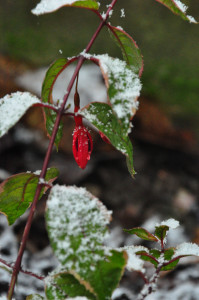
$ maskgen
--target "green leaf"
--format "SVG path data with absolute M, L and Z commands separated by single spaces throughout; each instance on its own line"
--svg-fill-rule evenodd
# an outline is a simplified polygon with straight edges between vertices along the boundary
M 186 11 L 188 7 L 180 1 L 170 0 L 155 0 L 158 1 L 160 3 L 161 3 L 170 9 L 173 13 L 182 17 L 182 19 L 186 20 L 190 22 L 197 23 L 195 19 L 192 17 L 187 15 L 186 12 Z
M 139 255 L 139 256 L 143 261 L 147 261 L 151 263 L 156 267 L 158 266 L 158 261 L 157 263 L 156 259 L 151 256 L 149 257 L 147 252 L 145 251 L 139 251 L 135 253 L 137 254 L 135 255 Z
M 52 90 L 55 82 L 59 74 L 66 68 L 69 63 L 67 59 L 63 58 L 57 60 L 51 65 L 46 73 L 44 81 L 42 87 L 42 94 L 41 92 L 43 102 L 53 104 L 52 95 Z M 55 122 L 57 114 L 56 112 L 48 108 L 44 108 L 45 117 L 46 121 L 46 128 L 49 136 L 51 137 Z M 57 148 L 62 137 L 63 125 L 63 123 L 61 122 L 56 136 L 55 143 Z
M 92 289 L 89 284 L 89 283 L 84 281 L 79 278 L 78 279 L 72 274 L 66 272 L 62 272 L 57 274 L 48 276 L 45 280 L 45 290 L 46 296 L 48 300 L 55 300 L 55 299 L 59 300 L 65 299 L 68 297 L 74 298 L 78 296 L 84 296 L 88 298 L 89 299 L 94 300 L 97 298 L 96 297 L 93 293 Z
M 32 202 L 35 194 L 39 178 L 39 174 L 29 173 L 19 173 L 21 174 L 14 175 L 10 177 L 0 184 L 0 212 L 6 215 L 8 220 L 9 225 L 13 224 L 16 220 L 18 218 L 25 212 Z M 45 180 L 50 183 L 54 181 L 58 175 L 58 170 L 55 168 L 51 168 L 47 170 Z M 44 192 L 48 189 L 43 187 L 41 191 L 40 199 Z
M 130 131 L 130 120 L 134 115 L 138 107 L 138 103 L 137 99 L 140 94 L 141 86 L 140 80 L 138 75 L 127 65 L 125 61 L 120 60 L 116 58 L 114 59 L 106 54 L 104 55 L 100 55 L 94 56 L 93 60 L 98 62 L 102 72 L 108 91 L 108 96 L 110 104 L 113 110 L 120 122 L 123 132 L 127 136 Z
M 136 43 L 130 35 L 126 33 L 123 29 L 109 25 L 108 24 L 109 31 L 111 35 L 111 36 L 119 47 L 120 47 L 122 51 L 123 57 L 126 62 L 132 69 L 135 73 L 140 75 L 141 76 L 143 69 L 143 59 L 140 51 Z
M 51 244 L 56 256 L 61 264 L 63 269 L 68 270 L 72 270 L 77 274 L 92 287 L 98 299 L 109 299 L 112 292 L 117 285 L 122 275 L 124 267 L 126 263 L 126 258 L 124 252 L 110 251 L 104 248 L 103 243 L 104 239 L 107 234 L 107 225 L 110 221 L 110 213 L 100 201 L 83 188 L 61 186 L 57 185 L 51 189 L 47 203 L 46 219 L 48 232 Z
M 124 231 L 128 233 L 137 235 L 139 238 L 150 241 L 158 241 L 158 239 L 152 234 L 143 228 L 139 227 L 135 228 L 129 229 L 124 229 Z
M 127 164 L 130 174 L 133 176 L 135 173 L 133 166 L 133 151 L 131 142 L 125 131 L 122 127 L 120 121 L 113 112 L 111 108 L 108 104 L 95 102 L 90 104 L 85 108 L 81 112 L 81 114 L 100 131 L 108 138 L 110 142 L 114 147 L 125 155 L 127 160 Z
M 127 257 L 125 252 L 118 252 L 114 250 L 110 252 L 113 254 L 111 256 L 107 256 L 103 259 L 97 262 L 95 271 L 91 271 L 87 270 L 85 274 L 85 278 L 90 284 L 94 290 L 97 296 L 97 299 L 102 300 L 111 299 L 111 296 L 113 292 L 118 285 L 121 278 L 123 274 L 125 265 L 126 265 Z
M 171 260 L 175 252 L 175 248 L 171 247 L 172 248 L 165 249 L 164 256 L 165 260 L 169 260 L 167 261 Z
M 40 100 L 35 96 L 27 92 L 15 92 L 10 95 L 6 95 L 5 97 L 0 99 L 0 137 L 7 133 L 10 128 L 13 127 L 26 112 L 29 108 L 35 104 L 40 103 Z
M 176 260 L 161 268 L 161 271 L 165 271 L 172 270 L 176 267 L 179 261 L 179 259 L 176 259 Z
M 33 294 L 28 296 L 27 295 L 26 300 L 42 300 L 46 299 L 38 294 Z
M 151 249 L 150 248 L 149 253 L 156 258 L 159 258 L 161 254 L 161 251 L 156 249 Z
M 155 229 L 155 236 L 157 236 L 159 240 L 164 240 L 165 236 L 166 238 L 167 231 L 169 231 L 169 227 L 166 225 L 159 225 L 161 226 L 156 226 Z
M 53 12 L 64 6 L 75 7 L 79 7 L 94 10 L 98 10 L 99 8 L 99 4 L 97 1 L 93 0 L 77 0 L 71 1 L 71 3 L 69 5 L 67 0 L 65 1 L 61 1 L 61 4 L 58 0 L 57 3 L 54 1 L 42 0 L 41 2 L 37 4 L 37 5 L 31 12 L 36 15 L 40 15 Z

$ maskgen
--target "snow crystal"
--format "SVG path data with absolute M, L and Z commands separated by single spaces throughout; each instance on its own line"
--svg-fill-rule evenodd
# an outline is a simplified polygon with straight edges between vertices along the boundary
M 64 52 L 60 49 L 59 48 L 59 53 L 62 54 Z
M 184 13 L 186 13 L 188 7 L 179 0 L 174 0 L 174 1 L 180 10 Z
M 179 225 L 179 221 L 174 220 L 176 219 L 171 218 L 165 221 L 163 221 L 159 224 L 156 224 L 155 227 L 161 226 L 163 225 L 167 226 L 171 229 L 174 229 L 178 227 Z
M 5 97 L 0 99 L 0 136 L 4 135 L 13 125 L 15 125 L 24 114 L 32 105 L 40 102 L 40 100 L 35 96 L 27 92 L 15 92 L 10 95 L 6 95 Z
M 77 2 L 77 0 L 41 0 L 41 2 L 37 4 L 37 5 L 31 12 L 36 15 L 39 15 L 52 12 L 53 11 L 57 10 L 63 6 L 68 5 L 70 5 L 76 2 Z M 80 0 L 78 1 L 83 1 L 84 0 Z
M 190 23 L 197 23 L 197 22 L 194 17 L 187 15 L 188 18 Z
M 125 17 L 125 12 L 123 7 L 121 10 L 121 15 L 120 16 L 121 18 Z
M 121 30 L 122 30 L 124 29 L 120 26 L 115 27 Z
M 173 257 L 173 258 L 178 256 L 185 255 L 192 255 L 199 256 L 199 246 L 197 244 L 193 243 L 185 243 L 187 242 L 183 243 L 177 246 L 176 249 L 175 253 Z
M 105 19 L 106 17 L 106 13 L 104 12 L 103 11 L 101 15 L 102 19 Z
M 188 7 L 179 0 L 174 0 L 174 1 L 180 10 L 185 14 L 186 14 L 186 12 L 188 8 Z M 190 23 L 197 23 L 197 22 L 194 17 L 187 15 L 188 20 L 189 18 Z

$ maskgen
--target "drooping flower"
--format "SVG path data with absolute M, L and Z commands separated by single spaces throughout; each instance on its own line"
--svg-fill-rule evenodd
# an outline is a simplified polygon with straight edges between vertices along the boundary
M 75 127 L 73 134 L 73 144 L 72 146 L 73 150 L 73 154 L 76 161 L 80 168 L 84 169 L 86 167 L 87 163 L 90 158 L 91 153 L 93 149 L 93 143 L 92 138 L 90 134 L 83 124 L 82 117 L 78 115 L 75 115 L 74 118 L 76 126 Z M 74 102 L 75 106 L 74 110 L 75 114 L 78 112 L 79 108 L 79 96 L 77 92 L 75 93 Z
M 80 168 L 84 169 L 86 167 L 87 163 L 90 158 L 91 153 L 93 149 L 93 142 L 90 134 L 86 128 L 82 125 L 80 126 L 76 126 L 73 133 L 73 154 L 76 161 Z

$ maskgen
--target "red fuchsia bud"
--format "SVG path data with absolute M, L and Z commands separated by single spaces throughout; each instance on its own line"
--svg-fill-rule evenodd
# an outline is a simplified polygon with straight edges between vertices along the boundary
M 93 149 L 93 142 L 90 134 L 86 128 L 82 125 L 80 126 L 76 126 L 73 133 L 73 154 L 76 161 L 80 168 L 84 169 L 86 167 L 87 163 L 90 158 L 91 153 Z
M 111 144 L 108 138 L 100 131 L 99 132 L 99 133 L 103 141 L 109 144 Z

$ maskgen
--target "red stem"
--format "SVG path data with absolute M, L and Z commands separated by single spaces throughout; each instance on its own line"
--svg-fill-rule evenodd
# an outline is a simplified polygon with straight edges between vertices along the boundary
M 36 205 L 42 188 L 42 184 L 38 184 L 30 211 L 26 225 L 24 231 L 17 258 L 14 266 L 11 280 L 8 292 L 7 299 L 11 300 L 13 295 L 14 290 L 18 274 L 21 268 L 21 263 L 26 244 L 31 226 L 34 214 L 36 209 Z M 46 174 L 47 169 L 53 147 L 60 122 L 62 116 L 64 112 L 65 106 L 76 78 L 83 63 L 85 59 L 83 56 L 80 56 L 75 70 L 69 84 L 60 109 L 58 111 L 52 134 L 43 164 L 42 170 L 40 175 L 40 179 L 44 179 Z M 109 16 L 110 11 L 112 10 L 117 1 L 118 0 L 113 0 L 108 9 L 106 13 L 106 17 L 102 20 L 87 46 L 84 52 L 88 53 L 98 35 L 105 24 Z
M 19 271 L 23 273 L 31 276 L 36 278 L 40 280 L 44 280 L 45 277 L 44 276 L 40 276 L 32 272 L 24 270 L 23 270 L 21 267 Z M 1 263 L 12 269 L 13 269 L 13 267 L 12 263 L 9 263 L 4 260 L 0 258 L 0 263 Z

